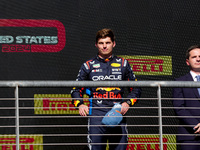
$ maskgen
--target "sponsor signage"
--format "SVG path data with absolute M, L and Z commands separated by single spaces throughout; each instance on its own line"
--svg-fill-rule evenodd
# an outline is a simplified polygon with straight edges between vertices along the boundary
M 1 51 L 4 52 L 58 52 L 62 50 L 65 46 L 66 41 L 65 28 L 63 24 L 59 21 L 57 20 L 31 19 L 0 19 L 0 32 L 1 30 L 0 39 Z
M 43 136 L 41 135 L 20 135 L 19 142 L 20 146 L 19 144 L 19 149 L 22 150 L 43 150 Z M 16 136 L 14 135 L 0 135 L 0 150 L 16 150 Z
M 72 103 L 72 101 L 71 94 L 34 94 L 34 114 L 79 114 L 78 108 L 77 110 Z M 87 99 L 84 99 L 84 103 L 89 106 L 88 96 L 86 94 L 82 97 L 85 98 Z
M 119 57 L 121 57 L 127 59 L 132 68 L 132 69 L 136 75 L 172 75 L 172 56 L 138 56 L 123 55 L 119 55 Z
M 126 150 L 160 150 L 160 148 L 159 135 L 129 135 L 128 140 L 128 144 Z M 176 150 L 176 135 L 163 135 L 163 150 Z

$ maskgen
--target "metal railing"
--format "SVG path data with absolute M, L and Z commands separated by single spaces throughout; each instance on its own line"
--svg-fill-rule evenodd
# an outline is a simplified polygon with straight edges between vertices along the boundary
M 163 119 L 162 112 L 162 103 L 161 92 L 161 88 L 166 87 L 200 87 L 200 82 L 184 81 L 186 82 L 172 81 L 136 81 L 138 82 L 132 81 L 95 81 L 97 82 L 89 81 L 78 81 L 80 82 L 74 81 L 0 81 L 0 87 L 10 87 L 15 89 L 15 115 L 16 123 L 15 121 L 16 135 L 16 149 L 19 150 L 19 144 L 20 146 L 19 139 L 19 126 L 20 128 L 19 121 L 19 90 L 20 88 L 31 87 L 153 87 L 157 88 L 158 108 L 158 112 L 159 122 L 158 127 L 159 125 L 159 135 L 160 149 L 163 150 L 163 139 L 162 141 L 163 133 L 163 128 L 162 117 Z

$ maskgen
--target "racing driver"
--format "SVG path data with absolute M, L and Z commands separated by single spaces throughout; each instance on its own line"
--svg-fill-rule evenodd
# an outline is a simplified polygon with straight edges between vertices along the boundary
M 122 99 L 123 93 L 124 92 L 123 88 L 115 87 L 97 87 L 95 88 L 73 88 L 72 93 L 71 91 L 74 106 L 79 108 L 79 113 L 81 116 L 85 116 L 89 115 L 98 117 L 89 117 L 88 128 L 88 141 L 89 145 L 88 146 L 90 150 L 105 150 L 108 141 L 109 146 L 109 150 L 126 150 L 127 145 L 128 141 L 126 125 L 126 121 L 125 116 L 118 126 L 112 127 L 106 126 L 101 123 L 103 116 L 113 107 L 115 103 L 120 103 L 122 107 L 121 108 L 121 114 L 125 115 L 129 108 L 131 106 L 135 103 L 137 98 L 140 97 L 141 89 L 139 88 L 130 88 L 129 93 L 127 97 L 128 99 Z M 127 60 L 113 55 L 113 48 L 116 46 L 115 37 L 112 30 L 104 28 L 106 29 L 99 30 L 96 35 L 96 40 L 95 45 L 98 50 L 97 56 L 83 63 L 80 69 L 79 73 L 77 77 L 77 81 L 89 80 L 94 81 L 103 81 L 110 80 L 114 81 L 127 80 L 136 81 L 135 76 Z M 82 99 L 84 93 L 88 94 L 91 98 L 89 107 L 85 105 Z M 93 144 L 95 143 L 101 143 L 99 144 Z M 110 144 L 114 142 L 116 144 Z M 123 142 L 125 144 L 119 144 Z

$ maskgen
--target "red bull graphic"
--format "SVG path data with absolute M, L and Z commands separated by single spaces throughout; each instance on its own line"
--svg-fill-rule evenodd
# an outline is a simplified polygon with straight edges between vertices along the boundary
M 21 135 L 19 139 L 19 145 L 20 143 L 19 148 L 21 150 L 43 150 L 43 136 L 41 135 Z M 16 150 L 16 137 L 15 135 L 11 136 L 13 135 L 0 135 L 0 150 Z
M 101 94 L 97 92 L 94 92 L 93 94 L 93 98 L 97 98 L 102 99 L 102 98 L 109 99 L 107 98 L 113 99 L 122 98 L 120 93 L 116 94 L 113 92 L 106 92 L 105 94 Z
M 121 57 L 127 59 L 133 70 L 136 75 L 172 75 L 172 57 L 170 56 L 135 56 L 121 55 L 118 57 Z
M 121 91 L 121 88 L 117 87 L 100 87 L 96 88 L 96 91 L 105 91 L 105 93 L 104 94 L 96 92 L 93 92 L 93 98 L 96 98 L 103 99 L 101 98 L 110 99 L 108 98 L 113 99 L 117 99 L 122 98 L 121 94 L 119 93 L 115 94 L 115 93 L 111 91 L 117 91 L 115 90 L 120 91 Z
M 34 113 L 37 114 L 79 114 L 78 109 L 76 109 L 72 103 L 71 94 L 34 94 Z M 87 99 L 88 97 L 89 96 L 85 95 L 82 97 L 85 98 L 84 101 L 85 104 L 89 106 L 89 100 Z
M 97 89 L 96 87 L 96 91 L 103 90 L 108 92 L 116 90 L 120 91 L 122 89 L 118 87 L 98 87 Z
M 80 102 L 79 100 L 75 100 L 74 103 L 75 107 L 77 107 Z

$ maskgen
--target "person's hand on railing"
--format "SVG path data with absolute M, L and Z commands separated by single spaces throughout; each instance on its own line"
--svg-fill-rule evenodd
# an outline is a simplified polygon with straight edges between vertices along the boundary
M 200 131 L 200 123 L 198 123 L 194 128 L 195 132 L 193 133 L 197 134 L 198 133 L 199 135 Z
M 89 107 L 83 104 L 82 103 L 79 107 L 79 114 L 82 116 L 87 116 L 89 113 Z
M 121 112 L 122 115 L 125 115 L 129 109 L 130 106 L 125 102 L 124 102 L 120 105 L 122 105 Z

